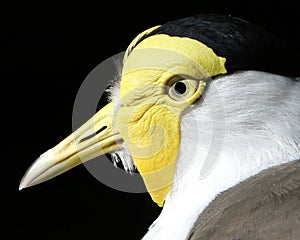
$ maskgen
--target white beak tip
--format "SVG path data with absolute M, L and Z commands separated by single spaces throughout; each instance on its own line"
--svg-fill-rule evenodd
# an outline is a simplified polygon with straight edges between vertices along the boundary
M 25 180 L 24 177 L 23 177 L 19 185 L 19 191 L 20 191 L 25 188 L 29 187 L 30 185 L 23 180 Z

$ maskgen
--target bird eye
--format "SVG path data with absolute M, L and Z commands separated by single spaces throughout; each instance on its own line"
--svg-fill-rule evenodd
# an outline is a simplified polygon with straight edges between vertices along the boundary
M 199 83 L 199 81 L 192 79 L 185 79 L 177 77 L 172 79 L 171 79 L 170 83 L 169 83 L 167 88 L 167 92 L 170 97 L 175 100 L 185 100 L 192 96 L 197 90 Z
M 177 94 L 181 94 L 181 95 L 185 93 L 187 89 L 186 85 L 183 81 L 179 81 L 174 84 L 174 89 Z

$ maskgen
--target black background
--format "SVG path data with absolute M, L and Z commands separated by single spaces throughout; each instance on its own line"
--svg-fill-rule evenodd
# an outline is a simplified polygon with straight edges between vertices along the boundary
M 136 3 L 130 2 L 104 2 L 96 4 L 88 1 L 75 1 L 56 4 L 52 3 L 25 3 L 13 6 L 5 24 L 7 28 L 2 30 L 5 50 L 8 50 L 10 58 L 4 61 L 2 70 L 13 85 L 9 95 L 11 99 L 17 97 L 17 101 L 7 101 L 3 103 L 19 118 L 8 118 L 11 120 L 15 119 L 18 127 L 11 135 L 19 137 L 14 138 L 14 144 L 9 144 L 9 161 L 16 159 L 17 174 L 14 189 L 16 193 L 16 203 L 11 211 L 12 221 L 2 226 L 12 227 L 11 234 L 24 238 L 59 239 L 81 237 L 85 239 L 140 239 L 145 233 L 148 227 L 160 213 L 160 208 L 155 205 L 147 194 L 136 194 L 119 192 L 98 182 L 83 166 L 79 166 L 64 174 L 50 181 L 21 191 L 17 190 L 20 179 L 28 167 L 39 155 L 55 145 L 72 132 L 72 108 L 77 91 L 85 77 L 94 67 L 107 58 L 126 49 L 131 40 L 140 32 L 150 27 L 175 19 L 201 13 L 222 13 L 244 18 L 262 26 L 295 46 L 295 54 L 299 54 L 299 26 L 299 10 L 295 3 L 282 2 L 270 3 L 252 1 L 248 3 L 241 1 L 237 2 L 195 1 L 166 2 L 167 7 L 150 1 Z M 5 171 L 4 176 L 10 176 L 11 172 Z

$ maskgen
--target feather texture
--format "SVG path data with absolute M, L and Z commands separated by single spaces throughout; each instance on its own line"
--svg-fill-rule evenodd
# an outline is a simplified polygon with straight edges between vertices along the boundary
M 300 108 L 300 82 L 294 79 L 268 73 L 253 71 L 247 71 L 219 77 L 209 83 L 202 100 L 198 101 L 182 118 L 181 124 L 182 134 L 180 153 L 178 159 L 176 177 L 161 214 L 143 239 L 185 239 L 199 215 L 218 194 L 267 168 L 295 160 L 300 158 Z M 201 175 L 201 171 L 207 161 L 215 161 L 205 173 Z
M 275 239 L 281 239 L 298 240 L 300 235 L 300 160 L 298 160 L 267 169 L 257 174 L 234 187 L 229 189 L 217 196 L 207 208 L 202 212 L 190 233 L 189 240 L 207 240 L 258 239 L 264 240 Z

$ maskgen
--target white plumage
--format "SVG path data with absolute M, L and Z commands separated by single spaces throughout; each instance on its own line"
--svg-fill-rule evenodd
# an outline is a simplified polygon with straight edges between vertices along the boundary
M 300 109 L 300 82 L 295 79 L 258 71 L 246 71 L 218 77 L 213 80 L 209 80 L 203 97 L 193 105 L 190 109 L 186 111 L 181 120 L 181 131 L 182 137 L 175 178 L 172 188 L 167 198 L 161 214 L 151 227 L 143 239 L 185 239 L 197 218 L 207 205 L 221 192 L 250 177 L 264 169 L 300 158 Z M 135 166 L 124 143 L 124 149 L 117 153 L 126 169 L 130 171 Z M 115 83 L 111 91 L 111 98 L 114 102 L 118 102 L 119 84 Z M 207 165 L 208 161 L 215 164 Z

